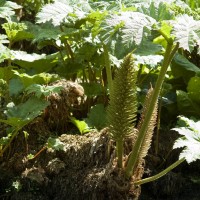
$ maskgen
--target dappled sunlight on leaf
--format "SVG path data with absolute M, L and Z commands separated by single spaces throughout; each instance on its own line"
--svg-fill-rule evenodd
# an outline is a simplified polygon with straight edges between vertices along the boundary
M 200 45 L 200 21 L 198 21 L 194 20 L 192 16 L 184 15 L 178 16 L 174 22 L 174 19 L 171 23 L 173 27 L 173 29 L 172 33 L 175 37 L 175 41 L 179 43 L 179 46 L 186 50 L 187 50 L 190 52 L 193 50 L 194 46 L 199 45 Z
M 171 129 L 177 131 L 179 134 L 183 136 L 175 141 L 175 143 L 173 147 L 174 149 L 177 148 L 184 148 L 180 155 L 179 159 L 184 158 L 186 158 L 186 160 L 189 164 L 190 163 L 197 160 L 198 159 L 200 159 L 200 121 L 194 121 L 191 119 L 185 118 L 187 117 L 180 116 L 178 121 L 182 121 L 185 122 L 185 127 L 180 127 Z
M 56 2 L 54 3 L 45 5 L 42 9 L 37 15 L 37 23 L 44 23 L 52 20 L 53 25 L 56 26 L 60 25 L 63 21 L 68 15 L 68 14 L 73 12 L 73 8 L 70 6 L 61 2 Z
M 84 134 L 89 132 L 93 129 L 90 129 L 90 128 L 86 122 L 82 120 L 79 120 L 74 117 L 69 117 L 70 121 L 76 126 L 81 134 Z
M 22 103 L 18 105 L 14 105 L 12 102 L 12 104 L 8 104 L 8 107 L 5 113 L 8 118 L 18 118 L 25 121 L 28 120 L 28 121 L 33 119 L 39 115 L 41 114 L 41 113 L 49 104 L 47 101 L 39 99 L 35 97 L 33 97 L 29 99 L 24 103 Z

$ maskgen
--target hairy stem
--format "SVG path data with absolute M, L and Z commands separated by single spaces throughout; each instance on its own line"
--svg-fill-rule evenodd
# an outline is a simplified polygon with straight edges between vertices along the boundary
M 112 83 L 112 75 L 111 68 L 111 64 L 108 51 L 107 47 L 104 43 L 103 45 L 104 53 L 105 64 L 107 79 L 109 92 L 111 91 Z
M 132 151 L 129 157 L 127 165 L 125 169 L 125 174 L 127 178 L 130 178 L 132 175 L 132 173 L 136 166 L 138 162 L 138 159 L 140 154 L 141 146 L 144 140 L 147 129 L 155 106 L 165 77 L 168 67 L 173 57 L 178 49 L 178 45 L 175 46 L 173 50 L 173 41 L 172 41 L 168 43 L 164 57 L 163 64 L 154 89 L 154 92 L 151 99 L 150 98 L 150 103 L 145 117 L 144 122 L 141 127 L 138 137 L 132 149 Z
M 118 167 L 121 168 L 123 167 L 123 140 L 119 139 L 121 140 L 117 140 L 116 143 L 116 147 L 118 162 L 117 160 L 118 164 Z
M 154 181 L 165 175 L 176 167 L 180 164 L 185 161 L 185 158 L 183 158 L 179 160 L 174 163 L 164 170 L 157 174 L 151 177 L 146 178 L 135 182 L 134 184 L 137 185 L 142 185 L 142 184 Z

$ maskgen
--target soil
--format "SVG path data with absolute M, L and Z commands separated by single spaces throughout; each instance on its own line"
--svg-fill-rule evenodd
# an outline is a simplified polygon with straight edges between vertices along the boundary
M 116 163 L 114 157 L 115 152 L 113 146 L 110 142 L 107 131 L 108 130 L 104 129 L 100 132 L 92 132 L 83 136 L 77 135 L 72 135 L 62 134 L 59 138 L 64 144 L 64 151 L 55 151 L 48 149 L 40 154 L 36 159 L 27 161 L 23 151 L 17 153 L 7 162 L 2 162 L 0 166 L 0 199 L 5 200 L 29 200 L 33 199 L 44 200 L 54 199 L 52 200 L 89 199 L 93 200 L 114 199 L 137 199 L 138 195 L 140 200 L 197 200 L 200 196 L 200 192 L 199 188 L 200 184 L 199 178 L 200 174 L 199 170 L 200 162 L 189 165 L 185 163 L 178 167 L 173 171 L 156 181 L 142 185 L 142 191 L 140 195 L 140 188 L 134 188 L 135 194 L 130 191 L 130 183 L 126 182 L 123 178 L 119 176 L 120 172 L 116 167 Z M 171 143 L 174 139 L 175 132 L 161 135 L 162 142 L 160 148 L 160 154 L 157 156 L 153 155 L 154 145 L 150 150 L 149 154 L 146 159 L 146 163 L 144 177 L 150 176 L 160 171 L 177 159 L 178 151 L 167 152 L 167 148 L 171 147 Z M 164 159 L 163 155 L 167 156 Z M 17 189 L 17 182 L 19 186 Z
M 4 200 L 10 199 L 21 200 L 39 199 L 43 200 L 50 199 L 58 200 L 73 199 L 128 199 L 126 198 L 137 199 L 140 193 L 140 187 L 135 188 L 131 188 L 131 184 L 125 180 L 123 176 L 120 176 L 120 171 L 117 169 L 114 157 L 115 152 L 109 139 L 107 130 L 105 128 L 100 132 L 92 132 L 84 136 L 76 135 L 70 135 L 64 134 L 59 137 L 60 141 L 64 143 L 64 151 L 54 151 L 51 149 L 47 149 L 46 152 L 42 152 L 36 159 L 27 161 L 23 154 L 15 154 L 10 161 L 1 164 L 0 171 L 2 175 L 0 179 L 0 198 Z M 19 191 L 14 187 L 13 183 L 19 183 L 20 186 Z

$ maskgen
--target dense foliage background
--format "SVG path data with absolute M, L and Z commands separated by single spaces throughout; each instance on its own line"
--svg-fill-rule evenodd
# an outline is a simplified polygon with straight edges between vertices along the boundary
M 1 27 L 1 52 L 0 56 L 1 64 L 1 98 L 4 105 L 12 101 L 16 101 L 20 104 L 20 95 L 32 84 L 47 84 L 58 79 L 64 78 L 71 80 L 80 82 L 84 88 L 88 103 L 86 113 L 95 104 L 102 104 L 106 105 L 107 99 L 107 81 L 105 66 L 109 64 L 112 68 L 112 74 L 120 64 L 120 60 L 129 52 L 135 49 L 134 54 L 139 69 L 138 82 L 138 93 L 142 103 L 142 95 L 149 86 L 150 83 L 154 84 L 162 59 L 162 49 L 165 45 L 162 38 L 154 29 L 150 28 L 152 24 L 157 24 L 165 34 L 174 34 L 184 49 L 177 54 L 173 62 L 166 78 L 166 82 L 163 89 L 161 99 L 162 109 L 167 116 L 161 115 L 163 119 L 169 123 L 168 119 L 174 119 L 177 115 L 182 114 L 189 116 L 199 117 L 199 99 L 198 86 L 200 81 L 198 77 L 199 70 L 198 25 L 198 2 L 188 1 L 189 6 L 181 1 L 173 1 L 169 4 L 164 1 L 159 1 L 150 3 L 147 1 L 142 2 L 132 1 L 126 2 L 114 1 L 86 2 L 82 3 L 78 1 L 57 1 L 50 5 L 51 1 L 37 1 L 33 2 L 27 0 L 14 3 L 7 1 L 1 1 L 2 8 L 1 15 L 2 26 Z M 111 63 L 106 63 L 104 45 L 105 43 Z M 126 18 L 126 23 L 119 22 Z M 182 24 L 175 24 L 180 20 Z M 95 108 L 98 109 L 100 105 Z

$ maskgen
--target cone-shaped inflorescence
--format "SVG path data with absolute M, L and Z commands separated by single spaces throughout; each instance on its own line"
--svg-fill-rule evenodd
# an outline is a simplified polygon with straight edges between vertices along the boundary
M 123 159 L 123 146 L 124 138 L 134 133 L 133 129 L 137 111 L 137 88 L 136 84 L 137 76 L 137 68 L 134 64 L 133 57 L 130 53 L 124 58 L 123 62 L 118 70 L 114 79 L 110 93 L 110 100 L 107 112 L 107 118 L 109 125 L 109 130 L 111 138 L 116 141 L 116 145 L 118 161 L 118 166 L 123 167 L 122 161 Z
M 139 155 L 138 162 L 141 163 L 142 159 L 146 156 L 151 145 L 152 139 L 153 134 L 154 130 L 157 120 L 157 115 L 158 105 L 156 102 L 156 104 L 153 111 L 150 121 L 148 125 L 147 131 L 145 135 L 145 137 L 140 149 L 140 153 Z M 137 130 L 138 128 L 138 133 L 140 133 L 140 129 L 142 124 L 144 123 L 144 119 L 146 114 L 148 111 L 149 102 L 151 101 L 151 97 L 152 97 L 154 91 L 153 88 L 150 88 L 145 99 L 145 101 L 143 107 L 141 118 L 138 124 Z

